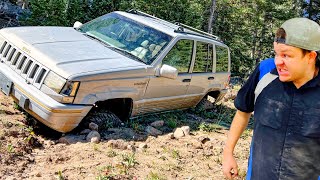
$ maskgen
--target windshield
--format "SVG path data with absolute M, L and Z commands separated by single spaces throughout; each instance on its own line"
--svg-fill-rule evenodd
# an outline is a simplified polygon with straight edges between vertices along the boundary
M 80 31 L 100 40 L 111 46 L 122 50 L 133 55 L 138 58 L 142 61 L 147 64 L 151 64 L 154 60 L 160 53 L 164 49 L 171 39 L 170 36 L 157 30 L 139 23 L 135 21 L 115 13 L 110 13 L 93 20 L 81 26 Z M 127 53 L 122 53 L 125 55 Z

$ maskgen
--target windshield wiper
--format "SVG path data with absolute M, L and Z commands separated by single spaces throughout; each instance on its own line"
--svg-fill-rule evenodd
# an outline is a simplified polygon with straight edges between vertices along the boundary
M 129 56 L 134 59 L 141 62 L 145 63 L 143 60 L 127 51 L 123 49 L 113 46 L 106 46 L 109 48 L 119 52 L 123 54 L 124 52 L 124 54 Z
M 93 34 L 85 33 L 84 34 L 84 35 L 89 37 L 102 43 L 106 45 L 106 46 L 110 46 L 111 45 L 106 42 L 100 39 L 94 35 Z

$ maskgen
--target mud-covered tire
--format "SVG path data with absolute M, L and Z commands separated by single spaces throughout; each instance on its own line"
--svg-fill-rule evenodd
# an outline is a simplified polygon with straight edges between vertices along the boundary
M 109 128 L 118 127 L 120 126 L 122 122 L 119 117 L 112 112 L 110 111 L 105 110 L 105 111 L 92 112 L 91 114 L 86 117 L 86 121 L 90 123 L 91 121 L 99 126 L 99 131 L 106 130 Z
M 197 104 L 195 109 L 198 111 L 201 111 L 210 110 L 214 108 L 214 103 L 208 100 L 208 96 L 204 96 L 206 97 L 202 97 L 204 98 Z

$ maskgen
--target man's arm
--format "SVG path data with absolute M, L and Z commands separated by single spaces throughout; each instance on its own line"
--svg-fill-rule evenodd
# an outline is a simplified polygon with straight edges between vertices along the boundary
M 239 139 L 241 135 L 247 126 L 251 115 L 251 113 L 241 112 L 243 111 L 238 110 L 235 115 L 232 123 L 230 129 L 226 143 L 225 147 L 224 147 L 222 164 L 223 170 L 224 175 L 229 179 L 231 179 L 237 176 L 238 174 L 238 167 L 235 159 L 233 155 L 233 152 L 237 142 Z

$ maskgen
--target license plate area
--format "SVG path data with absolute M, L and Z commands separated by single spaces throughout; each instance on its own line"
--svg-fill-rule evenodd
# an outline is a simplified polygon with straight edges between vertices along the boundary
M 12 86 L 13 84 L 11 80 L 9 79 L 4 75 L 0 72 L 0 87 L 1 91 L 2 91 L 8 96 L 11 92 Z

